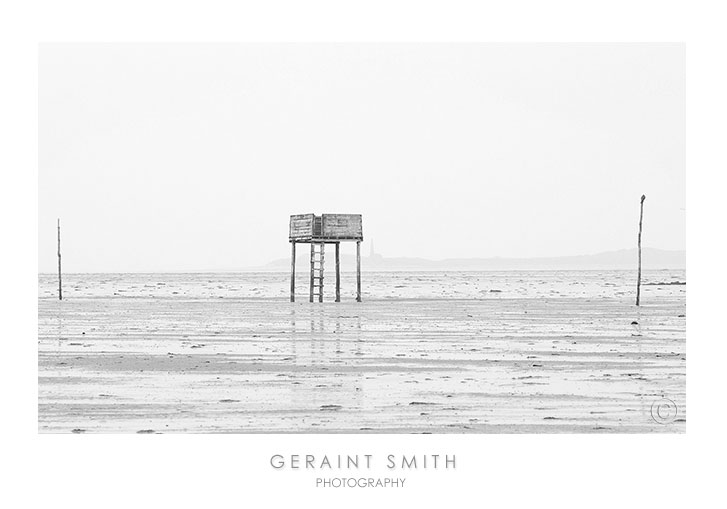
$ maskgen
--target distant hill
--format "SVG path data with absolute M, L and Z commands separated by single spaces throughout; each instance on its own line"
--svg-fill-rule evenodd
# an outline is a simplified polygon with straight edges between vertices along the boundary
M 437 260 L 430 260 L 422 258 L 402 257 L 389 258 L 378 255 L 362 257 L 362 270 L 375 271 L 401 271 L 482 270 L 585 270 L 601 269 L 605 270 L 634 269 L 637 265 L 637 249 L 625 249 L 588 255 L 533 258 L 456 258 Z M 686 269 L 686 252 L 644 248 L 642 252 L 643 270 L 666 269 Z M 263 271 L 285 271 L 290 269 L 290 258 L 275 260 L 264 266 L 254 269 Z M 355 266 L 355 257 L 348 255 L 341 255 L 342 270 L 353 270 Z M 307 270 L 309 261 L 305 251 L 297 257 L 296 270 Z M 326 257 L 326 270 L 333 270 L 333 252 Z

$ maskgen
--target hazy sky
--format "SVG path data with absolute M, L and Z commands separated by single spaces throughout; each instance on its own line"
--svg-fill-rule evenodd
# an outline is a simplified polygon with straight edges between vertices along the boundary
M 640 194 L 646 193 L 644 246 L 685 250 L 685 48 L 679 44 L 556 45 L 552 44 L 282 45 L 93 45 L 41 45 L 39 63 L 39 271 L 54 271 L 56 266 L 56 217 L 62 221 L 64 271 L 216 270 L 258 265 L 289 255 L 288 222 L 290 213 L 362 213 L 366 254 L 373 236 L 377 252 L 385 256 L 458 257 L 522 257 L 572 255 L 635 247 Z

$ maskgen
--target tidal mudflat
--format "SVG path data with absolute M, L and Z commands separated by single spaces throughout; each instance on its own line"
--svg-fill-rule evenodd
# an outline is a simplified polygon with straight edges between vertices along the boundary
M 686 428 L 686 289 L 684 271 L 646 272 L 640 309 L 633 305 L 633 273 L 569 272 L 364 274 L 364 301 L 358 304 L 345 292 L 341 302 L 308 303 L 301 279 L 299 302 L 288 303 L 286 274 L 164 274 L 68 275 L 63 302 L 54 297 L 54 276 L 39 276 L 38 423 L 40 432 L 167 433 L 193 432 L 414 433 L 576 433 L 684 432 Z M 657 413 L 665 397 L 676 406 L 676 414 Z M 353 287 L 344 276 L 343 289 Z

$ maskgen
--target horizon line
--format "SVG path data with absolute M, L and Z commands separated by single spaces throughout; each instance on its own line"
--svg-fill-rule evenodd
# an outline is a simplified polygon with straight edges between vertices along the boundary
M 72 271 L 62 272 L 68 274 L 136 274 L 168 273 L 172 274 L 195 273 L 220 273 L 287 272 L 283 270 L 269 269 L 270 265 L 288 258 L 276 258 L 262 265 L 255 265 L 242 267 L 210 268 L 156 269 L 112 270 Z M 587 254 L 542 256 L 530 257 L 499 256 L 479 257 L 460 257 L 433 259 L 409 256 L 393 256 L 389 257 L 376 253 L 372 255 L 361 255 L 362 260 L 369 260 L 373 258 L 384 260 L 410 259 L 436 263 L 456 261 L 505 261 L 509 260 L 522 261 L 530 261 L 590 257 L 629 251 L 636 251 L 638 248 L 623 248 Z M 463 272 L 492 272 L 517 270 L 528 271 L 572 270 L 577 271 L 600 270 L 630 270 L 622 268 L 564 268 L 560 267 L 551 269 L 543 268 L 533 269 L 511 268 L 489 269 L 447 269 L 437 268 L 433 269 L 417 268 L 414 272 L 439 272 L 443 270 L 449 270 Z M 651 247 L 643 247 L 642 250 L 652 250 L 670 253 L 686 253 L 686 249 L 666 249 Z M 37 275 L 46 275 L 57 274 L 56 271 L 39 271 Z M 660 268 L 646 270 L 670 270 L 661 266 Z M 400 268 L 394 268 L 389 270 L 408 270 Z M 686 265 L 677 269 L 679 270 L 686 269 Z M 377 270 L 383 273 L 387 270 Z M 353 255 L 342 254 L 349 257 Z M 341 272 L 348 272 L 346 269 Z

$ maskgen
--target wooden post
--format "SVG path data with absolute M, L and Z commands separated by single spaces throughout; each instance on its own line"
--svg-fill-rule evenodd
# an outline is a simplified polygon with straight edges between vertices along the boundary
M 290 302 L 295 302 L 295 276 L 296 254 L 296 242 L 292 240 L 291 245 L 291 271 L 290 294 Z
M 357 270 L 357 294 L 356 301 L 361 303 L 361 265 L 360 246 L 361 242 L 357 240 L 356 244 L 356 248 Z
M 57 245 L 58 267 L 58 292 L 59 300 L 62 300 L 62 288 L 61 255 L 61 247 L 60 224 L 60 220 L 58 217 L 57 222 Z
M 323 302 L 324 270 L 325 243 L 320 243 L 320 255 L 318 275 L 318 301 L 322 303 Z
M 335 243 L 335 302 L 340 302 L 340 242 Z
M 646 196 L 642 194 L 640 205 L 640 217 L 639 221 L 638 244 L 638 266 L 637 287 L 636 302 L 636 306 L 640 306 L 640 295 L 641 277 L 642 267 L 641 244 L 642 233 L 643 211 L 644 203 Z
M 314 260 L 315 252 L 314 248 L 315 244 L 311 242 L 310 247 L 310 281 L 309 298 L 309 302 L 313 303 L 314 293 L 314 266 L 315 262 Z

